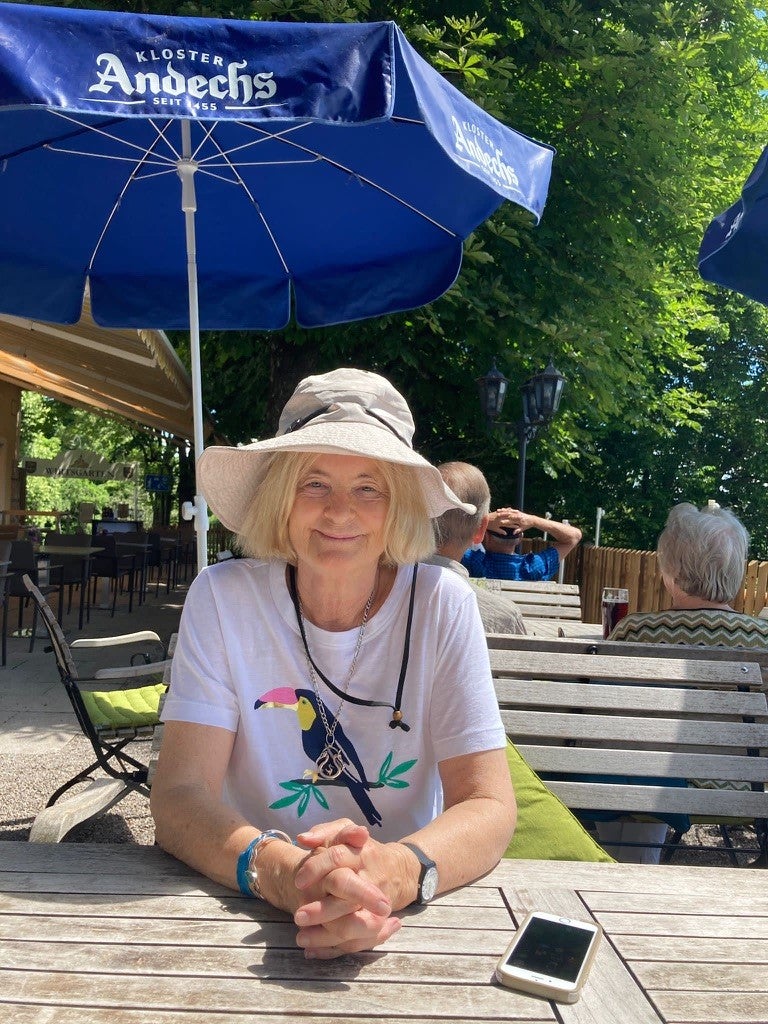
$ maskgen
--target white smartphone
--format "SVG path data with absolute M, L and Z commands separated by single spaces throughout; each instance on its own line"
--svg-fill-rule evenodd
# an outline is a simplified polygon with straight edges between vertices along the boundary
M 572 1003 L 577 1001 L 593 960 L 603 930 L 596 923 L 566 918 L 542 912 L 529 912 L 496 967 L 496 978 L 504 985 L 560 1002 Z

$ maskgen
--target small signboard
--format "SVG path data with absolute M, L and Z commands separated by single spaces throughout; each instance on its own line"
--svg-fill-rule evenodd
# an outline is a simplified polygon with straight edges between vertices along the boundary
M 145 489 L 150 492 L 168 492 L 171 488 L 171 478 L 169 475 L 157 474 L 147 474 L 145 477 Z
M 138 464 L 118 462 L 112 463 L 99 454 L 82 450 L 71 450 L 60 453 L 54 459 L 36 458 L 28 458 L 23 461 L 23 467 L 28 475 L 52 478 L 74 478 L 89 479 L 96 482 L 111 480 L 134 480 Z

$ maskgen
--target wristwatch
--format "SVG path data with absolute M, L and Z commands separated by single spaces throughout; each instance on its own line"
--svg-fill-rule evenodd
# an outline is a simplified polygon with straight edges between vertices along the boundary
M 419 904 L 426 904 L 434 898 L 438 885 L 438 873 L 436 863 L 414 844 L 409 842 L 401 843 L 411 850 L 419 860 L 421 867 L 418 883 L 418 890 L 415 902 Z

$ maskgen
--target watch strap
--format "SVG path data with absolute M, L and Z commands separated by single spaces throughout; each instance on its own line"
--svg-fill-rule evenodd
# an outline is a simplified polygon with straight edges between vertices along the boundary
M 423 887 L 424 880 L 428 871 L 432 870 L 436 872 L 437 868 L 435 862 L 414 843 L 403 841 L 402 844 L 413 852 L 419 861 L 421 866 L 418 881 L 417 903 L 426 903 L 430 897 L 425 898 Z

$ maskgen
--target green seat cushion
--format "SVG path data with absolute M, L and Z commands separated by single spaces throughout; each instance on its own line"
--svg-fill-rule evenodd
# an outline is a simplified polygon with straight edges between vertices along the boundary
M 508 740 L 506 753 L 517 802 L 518 814 L 515 832 L 505 854 L 505 858 L 604 862 L 608 863 L 614 860 L 587 832 L 567 807 L 550 791 L 512 743 Z
M 136 688 L 102 692 L 90 691 L 81 691 L 81 695 L 90 719 L 97 729 L 117 729 L 156 725 L 159 720 L 159 702 L 166 689 L 166 684 L 159 683 Z

